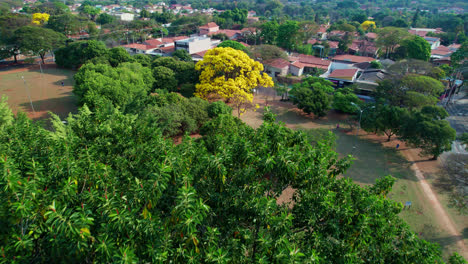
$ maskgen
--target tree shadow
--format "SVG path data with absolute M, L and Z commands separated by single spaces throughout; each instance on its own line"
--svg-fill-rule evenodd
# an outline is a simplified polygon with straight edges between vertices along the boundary
M 340 156 L 352 155 L 355 159 L 350 167 L 345 174 L 346 177 L 350 177 L 359 182 L 365 184 L 374 184 L 377 179 L 387 175 L 391 175 L 398 179 L 405 179 L 413 181 L 418 181 L 418 180 L 411 168 L 412 163 L 405 159 L 396 149 L 382 146 L 379 141 L 371 141 L 367 139 L 348 134 L 340 133 L 338 136 L 336 149 Z
M 443 251 L 446 251 L 447 247 L 457 243 L 459 241 L 468 238 L 468 227 L 463 230 L 461 235 L 457 236 L 442 236 L 444 237 L 439 236 L 440 232 L 437 228 L 431 225 L 429 225 L 425 224 L 420 234 L 423 238 L 435 243 L 438 243 L 441 247 Z
M 42 120 L 46 120 L 50 117 L 49 112 L 56 114 L 62 119 L 66 118 L 70 113 L 76 113 L 78 108 L 77 105 L 77 98 L 70 92 L 66 92 L 64 97 L 52 98 L 41 100 L 37 100 L 32 102 L 36 114 L 33 113 L 32 108 L 30 102 L 21 103 L 20 106 L 27 110 L 28 114 L 32 120 L 37 121 Z

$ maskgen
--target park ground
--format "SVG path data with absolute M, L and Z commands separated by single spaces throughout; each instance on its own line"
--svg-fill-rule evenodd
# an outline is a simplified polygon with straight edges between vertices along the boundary
M 351 127 L 347 116 L 331 113 L 326 117 L 317 120 L 304 114 L 288 102 L 279 102 L 280 98 L 271 92 L 255 96 L 255 102 L 261 106 L 257 111 L 250 110 L 241 117 L 246 123 L 257 128 L 262 122 L 263 109 L 267 105 L 271 106 L 273 112 L 277 114 L 277 120 L 294 129 L 305 129 L 324 128 L 328 129 L 337 135 L 336 151 L 342 156 L 350 154 L 355 158 L 353 165 L 343 176 L 350 177 L 357 183 L 361 185 L 374 184 L 375 180 L 386 175 L 393 175 L 397 180 L 388 198 L 403 203 L 410 201 L 412 204 L 411 208 L 402 211 L 401 216 L 417 234 L 423 238 L 441 245 L 445 258 L 455 250 L 468 259 L 466 248 L 468 241 L 468 216 L 449 206 L 449 195 L 442 186 L 446 181 L 445 176 L 441 171 L 440 160 L 434 162 L 427 157 L 420 157 L 417 149 L 407 147 L 404 143 L 394 140 L 387 142 L 385 137 L 368 134 L 362 131 L 356 137 L 356 130 Z M 14 113 L 21 111 L 26 112 L 31 119 L 38 120 L 47 120 L 50 112 L 56 113 L 63 119 L 71 112 L 77 112 L 76 99 L 72 92 L 74 72 L 58 68 L 53 64 L 46 64 L 42 70 L 38 67 L 21 67 L 5 70 L 0 70 L 0 94 L 8 96 L 8 102 Z M 434 207 L 434 201 L 429 198 L 421 186 L 420 179 L 415 175 L 414 165 L 416 165 L 440 202 L 441 208 L 449 217 L 444 218 L 439 215 L 440 211 Z M 449 230 L 448 226 L 453 226 L 454 230 Z M 400 144 L 399 149 L 395 148 L 396 144 Z M 32 109 L 30 99 L 34 108 L 34 113 Z M 335 127 L 339 122 L 340 128 Z
M 76 98 L 72 92 L 74 71 L 57 68 L 54 63 L 42 65 L 42 74 L 39 65 L 29 66 L 22 66 L 0 70 L 0 94 L 8 96 L 8 103 L 15 114 L 20 111 L 25 112 L 32 120 L 45 120 L 49 118 L 49 112 L 53 112 L 63 118 L 67 116 L 70 112 L 74 113 L 77 109 Z
M 336 151 L 342 156 L 350 154 L 355 158 L 353 164 L 343 176 L 352 178 L 355 182 L 363 186 L 375 183 L 376 179 L 390 174 L 397 179 L 392 191 L 387 197 L 404 205 L 408 201 L 412 203 L 411 208 L 403 210 L 400 215 L 419 236 L 432 242 L 440 244 L 446 259 L 455 250 L 468 260 L 468 253 L 466 249 L 468 242 L 468 215 L 461 213 L 450 205 L 449 193 L 444 186 L 447 180 L 441 166 L 440 159 L 435 161 L 429 157 L 419 156 L 419 149 L 409 147 L 394 138 L 388 143 L 386 137 L 367 133 L 361 130 L 356 136 L 356 127 L 352 127 L 349 117 L 331 112 L 328 116 L 318 119 L 305 114 L 289 102 L 279 102 L 280 97 L 270 92 L 263 92 L 255 96 L 254 103 L 259 104 L 260 108 L 256 111 L 247 111 L 241 118 L 245 123 L 257 128 L 262 122 L 263 108 L 268 105 L 277 116 L 277 121 L 283 122 L 286 126 L 295 129 L 305 129 L 324 128 L 328 129 L 337 135 Z M 423 180 L 427 185 L 435 196 L 431 197 L 423 187 Z M 421 174 L 415 175 L 416 167 Z M 436 199 L 440 202 L 438 209 Z M 341 124 L 338 130 L 337 124 Z M 397 144 L 401 145 L 396 149 Z

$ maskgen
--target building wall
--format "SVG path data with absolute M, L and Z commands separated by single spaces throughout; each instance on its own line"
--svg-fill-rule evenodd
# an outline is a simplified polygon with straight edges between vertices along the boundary
M 211 48 L 211 41 L 208 37 L 203 39 L 196 39 L 193 41 L 183 41 L 181 42 L 177 41 L 176 44 L 176 50 L 179 49 L 184 49 L 190 54 L 192 54 L 207 50 Z
M 299 68 L 294 66 L 291 66 L 290 69 L 289 68 L 291 74 L 295 76 L 301 76 L 303 73 L 303 68 Z
M 119 15 L 120 19 L 123 21 L 133 21 L 134 19 L 134 14 L 127 13 L 123 13 Z

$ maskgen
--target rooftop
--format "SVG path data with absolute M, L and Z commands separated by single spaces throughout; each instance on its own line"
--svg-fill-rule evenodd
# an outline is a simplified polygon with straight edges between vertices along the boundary
M 281 69 L 289 66 L 290 65 L 289 61 L 286 60 L 281 58 L 275 58 L 277 59 L 273 59 L 265 61 L 263 64 L 268 66 Z
M 375 60 L 375 58 L 369 57 L 359 56 L 353 55 L 349 55 L 345 54 L 347 55 L 338 55 L 333 58 L 333 60 L 338 61 L 345 61 L 357 63 L 366 62 L 370 62 Z
M 341 78 L 345 77 L 352 78 L 356 74 L 358 70 L 356 69 L 339 69 L 335 70 L 327 77 L 332 78 Z

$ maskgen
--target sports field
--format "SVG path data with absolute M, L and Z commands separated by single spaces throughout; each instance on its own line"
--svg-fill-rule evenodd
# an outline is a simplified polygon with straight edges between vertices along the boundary
M 68 113 L 77 111 L 76 99 L 72 92 L 74 71 L 56 68 L 54 64 L 47 64 L 42 66 L 42 74 L 40 69 L 37 65 L 33 67 L 12 69 L 0 71 L 0 94 L 8 96 L 8 103 L 15 114 L 19 111 L 26 112 L 31 119 L 38 120 L 42 120 L 49 117 L 48 113 L 51 112 L 58 114 L 61 118 L 67 117 Z

